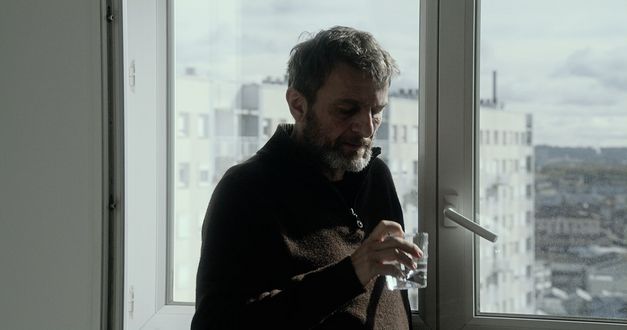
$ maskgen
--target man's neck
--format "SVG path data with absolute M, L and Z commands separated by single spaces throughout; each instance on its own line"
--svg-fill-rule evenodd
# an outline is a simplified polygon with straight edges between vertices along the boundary
M 340 170 L 334 170 L 336 171 L 330 170 L 326 170 L 328 171 L 323 171 L 323 173 L 328 180 L 332 182 L 335 182 L 340 181 L 343 179 L 344 175 L 344 171 Z
M 322 160 L 317 159 L 316 155 L 310 154 L 314 158 L 318 161 L 315 162 L 322 173 L 329 181 L 334 182 L 342 180 L 344 176 L 345 171 L 340 169 L 332 169 L 327 166 Z M 292 132 L 290 136 L 291 139 L 299 144 L 304 145 L 305 143 L 302 138 L 298 133 L 296 127 Z M 301 149 L 306 153 L 310 153 L 308 148 Z

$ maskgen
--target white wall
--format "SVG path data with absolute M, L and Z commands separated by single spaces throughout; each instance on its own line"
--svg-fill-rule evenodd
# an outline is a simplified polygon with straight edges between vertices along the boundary
M 100 329 L 101 273 L 103 194 L 103 90 L 101 58 L 101 0 L 3 0 L 0 9 L 0 329 Z

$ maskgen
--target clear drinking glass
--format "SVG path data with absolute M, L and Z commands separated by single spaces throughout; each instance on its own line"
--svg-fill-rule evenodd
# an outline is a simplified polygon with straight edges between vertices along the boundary
M 413 270 L 400 263 L 395 263 L 404 275 L 403 277 L 397 277 L 386 275 L 386 285 L 389 290 L 404 290 L 412 288 L 425 288 L 427 284 L 428 246 L 428 233 L 422 232 L 416 233 L 406 233 L 403 238 L 412 242 L 418 246 L 423 253 L 422 258 L 413 258 L 413 261 L 417 264 L 417 268 Z

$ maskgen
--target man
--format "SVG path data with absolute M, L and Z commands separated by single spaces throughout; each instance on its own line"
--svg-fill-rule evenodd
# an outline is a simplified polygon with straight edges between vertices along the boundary
M 288 66 L 289 85 L 286 94 L 287 103 L 295 121 L 295 125 L 281 125 L 265 146 L 249 160 L 228 170 L 216 188 L 209 205 L 203 227 L 203 241 L 197 279 L 196 310 L 191 329 L 408 329 L 412 325 L 406 291 L 390 291 L 384 288 L 384 275 L 401 275 L 394 262 L 416 267 L 410 256 L 418 258 L 423 254 L 415 245 L 402 239 L 402 212 L 389 169 L 378 157 L 380 148 L 371 148 L 374 135 L 381 122 L 391 78 L 397 71 L 394 61 L 378 44 L 370 34 L 345 27 L 336 27 L 318 33 L 311 39 L 298 44 L 292 51 Z

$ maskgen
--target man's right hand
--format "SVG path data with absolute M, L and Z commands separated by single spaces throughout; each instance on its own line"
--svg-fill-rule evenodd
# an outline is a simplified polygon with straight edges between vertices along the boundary
M 382 220 L 373 230 L 370 235 L 362 244 L 351 256 L 351 260 L 361 284 L 365 286 L 375 278 L 381 275 L 390 275 L 395 277 L 404 276 L 394 263 L 397 262 L 401 263 L 412 269 L 416 269 L 416 264 L 412 261 L 412 256 L 416 258 L 421 258 L 423 254 L 421 250 L 414 244 L 403 239 L 403 231 L 401 225 L 395 221 Z

